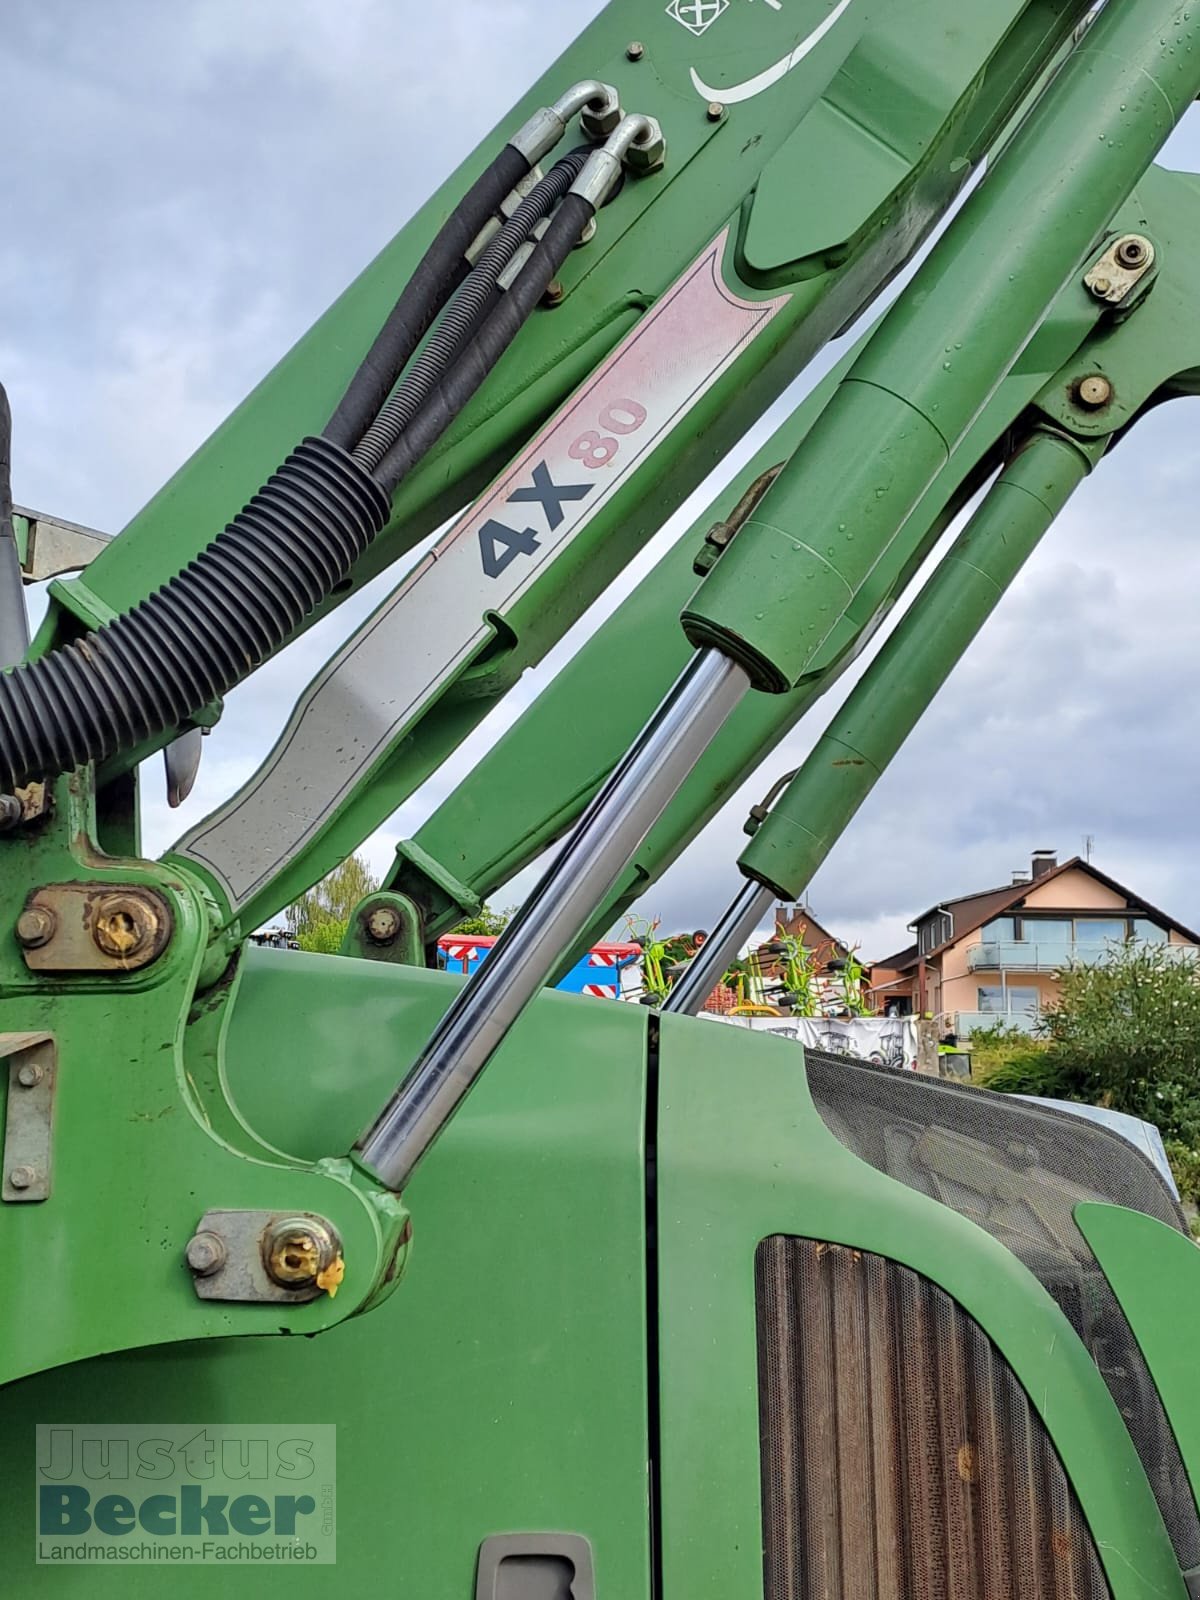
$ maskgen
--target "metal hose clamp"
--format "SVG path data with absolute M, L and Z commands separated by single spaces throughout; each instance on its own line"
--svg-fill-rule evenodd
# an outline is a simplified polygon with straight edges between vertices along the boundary
M 584 133 L 591 139 L 606 138 L 619 124 L 622 116 L 617 89 L 598 80 L 583 80 L 570 88 L 550 106 L 538 110 L 508 142 L 524 156 L 532 166 L 559 143 L 575 114 L 580 114 Z
M 581 195 L 598 211 L 618 181 L 624 166 L 641 173 L 657 170 L 665 161 L 665 140 L 657 119 L 643 114 L 631 114 L 624 117 L 601 150 L 594 152 L 573 185 L 571 192 Z

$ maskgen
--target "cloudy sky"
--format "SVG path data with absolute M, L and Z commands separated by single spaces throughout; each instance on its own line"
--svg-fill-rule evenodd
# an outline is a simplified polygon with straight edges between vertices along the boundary
M 107 530 L 118 530 L 277 360 L 598 9 L 598 0 L 176 0 L 168 7 L 149 0 L 6 0 L 0 88 L 21 133 L 8 147 L 0 270 L 0 371 L 13 407 L 16 501 Z M 1039 846 L 1074 855 L 1091 835 L 1097 864 L 1188 924 L 1200 926 L 1200 704 L 1195 636 L 1200 558 L 1194 540 L 1200 471 L 1195 412 L 1178 406 L 1154 415 L 1076 498 L 812 885 L 810 900 L 824 923 L 877 957 L 906 942 L 905 923 L 935 900 L 1002 882 Z M 231 697 L 188 806 L 168 812 L 157 766 L 146 771 L 147 847 L 160 850 L 243 780 L 267 751 L 296 693 L 338 640 L 391 585 L 384 583 L 313 631 Z M 829 713 L 819 708 L 648 897 L 645 909 L 675 926 L 710 924 L 734 887 L 741 820 L 769 777 L 802 759 Z M 468 749 L 367 845 L 378 869 L 469 763 Z M 1200 134 L 1193 120 L 1171 143 L 1170 165 L 1200 167 Z M 727 476 L 772 426 L 768 419 L 727 464 Z M 509 698 L 527 704 L 546 667 Z M 484 740 L 515 713 L 510 706 L 489 727 Z

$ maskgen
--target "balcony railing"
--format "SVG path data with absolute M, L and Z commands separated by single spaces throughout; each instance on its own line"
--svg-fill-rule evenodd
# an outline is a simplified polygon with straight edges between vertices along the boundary
M 968 971 L 1054 972 L 1072 964 L 1098 964 L 1110 959 L 1115 946 L 1110 942 L 1053 941 L 1049 942 L 1016 941 L 984 942 L 967 948 Z M 1170 959 L 1182 961 L 1200 961 L 1200 948 L 1188 945 L 1164 944 L 1156 947 L 1162 949 Z
M 967 1040 L 976 1031 L 1001 1027 L 1018 1029 L 1023 1032 L 1033 1034 L 1037 1027 L 1039 1019 L 1037 1014 L 1026 1011 L 1002 1012 L 972 1012 L 960 1011 L 955 1013 L 957 1038 Z

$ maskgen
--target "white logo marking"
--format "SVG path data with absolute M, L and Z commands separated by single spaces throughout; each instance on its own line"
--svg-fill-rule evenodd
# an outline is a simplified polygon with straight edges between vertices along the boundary
M 702 35 L 723 13 L 728 8 L 729 0 L 672 0 L 666 9 L 668 14 L 695 35 Z
M 838 5 L 820 25 L 785 56 L 757 75 L 738 84 L 722 87 L 711 86 L 703 81 L 694 68 L 689 70 L 694 86 L 702 98 L 728 105 L 743 102 L 756 96 L 781 80 L 815 48 L 831 30 L 850 6 L 853 0 L 839 0 Z M 699 32 L 704 29 L 692 29 Z

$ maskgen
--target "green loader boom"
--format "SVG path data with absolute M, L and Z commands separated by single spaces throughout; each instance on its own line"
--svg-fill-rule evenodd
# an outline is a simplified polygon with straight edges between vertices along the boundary
M 1184 1336 L 1200 1306 L 1200 1263 L 1173 1192 L 1117 1133 L 1056 1110 L 702 1023 L 691 1015 L 773 898 L 802 891 L 1074 491 L 1151 408 L 1198 388 L 1200 189 L 1154 161 L 1200 89 L 1200 11 L 1191 0 L 615 0 L 117 539 L 17 509 L 0 496 L 0 1228 L 6 1292 L 0 1327 L 1 1594 L 32 1600 L 369 1595 L 408 1600 L 1134 1600 L 1200 1596 L 1200 1406 Z M 604 592 L 813 357 L 850 328 L 858 340 L 409 841 L 353 919 L 339 955 L 278 954 L 249 938 L 388 820 Z M 663 1008 L 598 1004 L 548 987 L 664 870 L 903 606 L 897 625 L 804 761 L 753 813 L 715 933 Z M 249 782 L 156 861 L 141 854 L 138 787 L 161 749 L 173 801 L 191 787 L 204 729 L 219 739 L 223 695 L 385 569 L 396 585 L 301 692 L 285 731 Z M 483 966 L 467 981 L 435 969 L 435 942 L 553 844 L 559 851 Z M 29 640 L 20 583 L 53 576 L 48 616 Z M 916 575 L 957 520 L 959 534 L 911 600 Z M 609 690 L 585 724 L 576 707 L 603 674 Z

